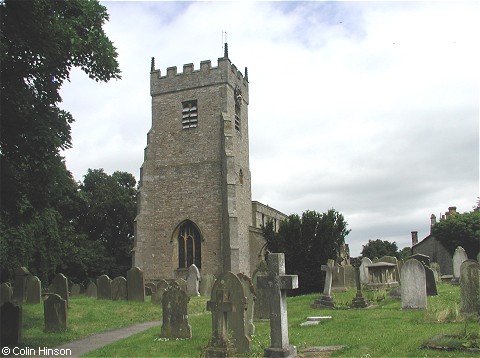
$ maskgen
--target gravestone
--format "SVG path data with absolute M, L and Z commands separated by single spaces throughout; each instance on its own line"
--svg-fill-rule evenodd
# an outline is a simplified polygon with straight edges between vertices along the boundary
M 363 257 L 361 261 L 360 270 L 360 280 L 361 284 L 365 285 L 369 283 L 369 277 L 368 270 L 368 266 L 372 265 L 374 263 L 367 257 Z
M 205 351 L 206 357 L 211 357 L 226 356 L 228 351 L 233 350 L 238 354 L 242 354 L 250 351 L 251 341 L 245 329 L 245 315 L 247 304 L 243 286 L 239 278 L 234 274 L 230 272 L 225 272 L 218 277 L 213 286 L 210 301 L 207 302 L 207 310 L 212 311 L 212 338 Z
M 181 290 L 187 293 L 187 281 L 185 279 L 181 278 L 177 278 L 174 282 L 175 282 L 179 285 Z
M 426 278 L 426 286 L 427 296 L 434 296 L 438 294 L 435 278 L 435 274 L 433 270 L 429 267 L 424 265 Z
M 111 280 L 107 275 L 104 274 L 97 278 L 97 299 L 105 299 L 110 300 L 112 299 Z
M 37 276 L 30 275 L 27 279 L 26 288 L 26 303 L 31 304 L 36 304 L 41 303 L 41 293 L 42 291 L 41 286 L 41 282 Z
M 401 276 L 401 309 L 427 309 L 426 277 L 424 265 L 419 261 L 415 259 L 408 259 L 402 267 Z
M 253 284 L 250 278 L 242 273 L 237 274 L 237 276 L 240 280 L 243 286 L 244 291 L 247 301 L 247 306 L 245 320 L 245 330 L 251 338 L 255 331 L 255 327 L 253 322 L 254 316 L 255 297 L 256 299 L 255 290 Z
M 356 269 L 352 265 L 348 264 L 344 266 L 345 274 L 345 287 L 349 288 L 354 287 L 356 287 Z
M 146 296 L 150 296 L 154 293 L 155 293 L 157 288 L 155 284 L 151 282 L 145 284 L 145 294 Z
M 162 303 L 164 293 L 167 291 L 167 288 L 157 288 L 156 292 L 152 294 L 151 299 L 151 303 L 161 305 Z
M 467 255 L 463 247 L 459 246 L 458 246 L 455 251 L 453 257 L 453 275 L 452 282 L 453 284 L 457 284 L 459 283 L 460 273 L 460 268 L 462 263 L 468 259 Z
M 187 294 L 190 296 L 199 296 L 199 289 L 200 273 L 197 267 L 193 264 L 188 268 L 187 287 Z
M 356 267 L 355 269 L 356 283 L 356 296 L 353 298 L 351 307 L 354 308 L 364 308 L 368 306 L 367 302 L 363 297 L 361 289 L 360 272 L 360 267 Z
M 79 284 L 74 283 L 71 287 L 71 288 L 70 292 L 71 296 L 79 295 L 81 290 L 81 288 Z
M 2 347 L 11 346 L 18 346 L 22 339 L 22 307 L 12 302 L 6 302 L 0 306 L 0 342 Z
M 254 314 L 254 318 L 257 320 L 268 319 L 270 318 L 270 305 L 269 294 L 268 290 L 262 289 L 258 287 L 258 276 L 266 276 L 268 273 L 266 260 L 261 260 L 258 265 L 252 276 L 252 279 L 256 295 Z
M 120 276 L 119 276 L 112 280 L 111 284 L 111 288 L 112 300 L 127 300 L 127 281 L 124 277 Z
M 129 301 L 134 301 L 145 302 L 145 294 L 144 287 L 145 285 L 143 272 L 140 268 L 136 267 L 132 267 L 127 273 L 127 292 Z
M 86 292 L 86 296 L 88 297 L 97 298 L 97 287 L 95 283 L 93 282 L 89 282 L 87 286 Z
M 169 285 L 169 283 L 164 279 L 160 279 L 156 286 L 156 291 L 158 291 L 160 289 L 167 289 Z
M 394 275 L 393 280 L 397 282 L 400 282 L 399 265 L 398 260 L 396 257 L 392 256 L 382 256 L 384 257 L 380 258 L 380 262 L 384 262 L 394 264 L 396 265 L 396 267 L 394 271 Z
M 172 283 L 163 295 L 162 304 L 163 318 L 160 336 L 164 338 L 191 338 L 192 336 L 191 327 L 188 322 L 188 304 L 190 297 L 183 291 L 180 288 L 176 283 Z
M 432 262 L 430 266 L 430 267 L 433 271 L 436 284 L 437 283 L 440 281 L 441 273 L 440 267 L 439 263 L 435 262 Z
M 480 316 L 480 263 L 475 260 L 467 260 L 462 263 L 460 270 L 460 312 L 462 316 Z
M 285 275 L 285 258 L 283 253 L 270 253 L 268 256 L 268 272 L 267 276 L 259 276 L 258 280 L 259 287 L 270 290 L 270 326 L 271 346 L 264 350 L 264 356 L 269 357 L 297 357 L 297 347 L 289 345 L 287 308 L 286 295 L 286 290 L 298 288 L 298 275 Z
M 67 330 L 67 302 L 63 299 L 57 294 L 49 294 L 49 296 L 44 302 L 44 314 L 45 332 L 62 332 Z
M 344 267 L 337 264 L 335 264 L 333 269 L 332 272 L 332 282 L 331 291 L 334 292 L 345 292 L 347 289 L 345 285 L 345 271 Z
M 426 266 L 430 267 L 430 257 L 427 255 L 416 253 L 418 254 L 414 254 L 408 257 L 408 259 L 412 258 L 416 259 Z
M 26 267 L 20 267 L 15 270 L 15 278 L 13 290 L 13 296 L 12 300 L 21 305 L 21 304 L 25 303 L 26 299 L 26 289 L 27 279 L 31 274 Z
M 332 286 L 332 271 L 334 270 L 335 264 L 334 260 L 330 259 L 327 261 L 327 265 L 322 265 L 321 270 L 326 272 L 326 275 L 323 294 L 317 299 L 314 302 L 311 306 L 312 308 L 323 309 L 327 308 L 332 310 L 334 307 L 334 302 L 331 296 Z
M 54 278 L 52 282 L 53 293 L 57 294 L 67 302 L 67 308 L 69 305 L 69 298 L 68 281 L 66 277 L 61 273 L 58 273 Z
M 5 282 L 0 285 L 0 305 L 6 302 L 11 302 L 12 300 L 13 290 L 10 284 L 11 283 Z
M 201 296 L 206 297 L 210 297 L 211 292 L 213 285 L 215 281 L 215 276 L 211 274 L 203 274 L 202 273 L 201 278 L 199 285 L 199 292 Z

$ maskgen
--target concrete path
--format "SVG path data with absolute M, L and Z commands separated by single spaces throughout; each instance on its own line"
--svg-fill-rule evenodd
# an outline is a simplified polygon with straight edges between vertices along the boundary
M 77 357 L 102 347 L 109 344 L 128 337 L 137 333 L 139 333 L 156 326 L 160 326 L 163 322 L 159 321 L 153 321 L 138 324 L 102 333 L 97 334 L 78 340 L 67 343 L 61 346 L 55 347 L 55 349 L 71 349 L 71 353 L 73 353 L 67 357 Z

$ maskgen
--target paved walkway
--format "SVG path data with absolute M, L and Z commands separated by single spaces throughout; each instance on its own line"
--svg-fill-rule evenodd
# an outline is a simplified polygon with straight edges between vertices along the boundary
M 109 344 L 128 337 L 137 333 L 139 333 L 156 326 L 160 326 L 163 322 L 159 321 L 153 321 L 138 324 L 102 333 L 97 334 L 78 340 L 67 343 L 61 346 L 55 347 L 57 349 L 71 349 L 72 355 L 68 357 L 77 357 L 102 347 Z

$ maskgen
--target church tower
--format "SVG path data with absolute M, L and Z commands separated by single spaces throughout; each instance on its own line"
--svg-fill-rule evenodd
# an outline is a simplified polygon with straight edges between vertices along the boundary
M 147 144 L 144 154 L 144 162 L 140 170 L 140 189 L 138 197 L 138 211 L 135 223 L 135 239 L 133 253 L 133 265 L 142 268 L 146 280 L 166 279 L 184 276 L 188 267 L 194 263 L 204 273 L 217 275 L 223 271 L 250 273 L 249 227 L 252 222 L 251 179 L 249 163 L 248 114 L 249 93 L 247 68 L 244 75 L 230 62 L 226 43 L 224 57 L 218 59 L 218 66 L 213 68 L 210 61 L 201 61 L 199 69 L 195 69 L 193 64 L 184 64 L 182 73 L 177 73 L 176 67 L 167 68 L 165 76 L 156 68 L 153 57 L 150 76 L 150 91 L 152 99 L 152 125 L 147 135 Z

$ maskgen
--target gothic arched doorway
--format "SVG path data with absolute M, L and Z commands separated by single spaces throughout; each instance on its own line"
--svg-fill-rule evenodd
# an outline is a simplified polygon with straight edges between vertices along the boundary
M 178 239 L 178 268 L 187 268 L 193 264 L 199 269 L 201 269 L 201 236 L 199 231 L 195 224 L 189 220 L 185 220 L 179 227 L 177 241 Z

